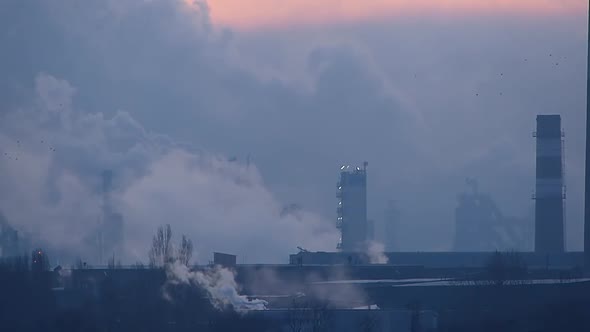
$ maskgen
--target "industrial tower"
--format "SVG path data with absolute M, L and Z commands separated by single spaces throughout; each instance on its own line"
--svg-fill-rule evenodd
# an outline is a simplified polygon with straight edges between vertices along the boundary
M 535 252 L 542 253 L 559 253 L 565 251 L 564 210 L 565 189 L 564 184 L 563 133 L 561 127 L 561 115 L 537 115 L 537 129 L 534 135 L 536 139 L 536 170 L 535 211 Z
M 111 196 L 112 192 L 113 172 L 110 170 L 105 170 L 102 174 L 102 204 L 98 227 L 97 231 L 98 261 L 101 265 L 106 260 L 122 253 L 123 239 L 123 231 L 124 223 L 123 216 L 115 211 Z
M 586 125 L 586 149 L 585 172 L 585 203 L 584 226 L 584 262 L 586 271 L 590 273 L 590 191 L 590 163 L 589 165 L 590 157 L 590 5 L 589 3 L 588 26 L 588 42 L 587 65 L 587 92 Z
M 345 252 L 364 252 L 366 249 L 368 233 L 367 208 L 367 172 L 366 168 L 369 163 L 365 162 L 362 167 L 341 166 L 340 180 L 337 185 L 337 196 L 338 200 L 337 215 L 337 226 L 341 232 L 341 236 L 340 241 L 337 246 L 338 249 Z

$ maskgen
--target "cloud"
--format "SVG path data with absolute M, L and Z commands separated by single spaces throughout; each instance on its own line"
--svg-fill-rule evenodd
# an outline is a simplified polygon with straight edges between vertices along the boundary
M 56 111 L 71 109 L 71 101 L 74 94 L 75 90 L 66 80 L 59 80 L 52 76 L 42 73 L 37 76 L 35 84 L 36 88 L 36 92 L 40 100 L 47 109 L 51 111 Z

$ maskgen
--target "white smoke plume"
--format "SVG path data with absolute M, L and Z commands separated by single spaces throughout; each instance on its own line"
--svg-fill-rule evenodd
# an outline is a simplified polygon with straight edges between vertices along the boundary
M 266 310 L 267 302 L 259 299 L 255 299 L 249 300 L 246 296 L 238 294 L 238 286 L 235 280 L 234 273 L 229 269 L 218 266 L 213 267 L 203 271 L 190 271 L 187 266 L 177 261 L 168 265 L 166 270 L 168 281 L 172 284 L 182 284 L 189 285 L 201 288 L 205 290 L 213 306 L 219 310 L 223 310 L 231 306 L 237 313 L 244 313 L 254 310 Z
M 12 188 L 0 191 L 0 209 L 10 224 L 22 234 L 30 234 L 34 244 L 50 249 L 53 258 L 62 262 L 74 262 L 78 257 L 96 265 L 97 250 L 92 241 L 101 212 L 101 172 L 108 168 L 114 172 L 112 199 L 115 210 L 123 216 L 123 252 L 112 253 L 125 264 L 146 260 L 154 230 L 160 225 L 168 223 L 175 234 L 185 234 L 194 242 L 195 252 L 205 255 L 213 251 L 240 252 L 257 262 L 285 262 L 298 245 L 322 251 L 330 249 L 337 240 L 337 231 L 333 225 L 312 212 L 303 209 L 297 216 L 280 214 L 284 205 L 266 186 L 255 164 L 231 163 L 223 154 L 201 151 L 176 142 L 171 138 L 148 131 L 127 112 L 121 111 L 110 117 L 100 113 L 89 113 L 77 108 L 75 96 L 77 89 L 65 80 L 41 72 L 35 80 L 35 98 L 33 102 L 0 115 L 0 188 Z
M 374 241 L 372 241 L 369 245 L 368 247 L 367 254 L 369 258 L 371 264 L 388 264 L 389 260 L 387 256 L 385 255 L 384 250 L 385 252 L 385 247 L 382 243 Z

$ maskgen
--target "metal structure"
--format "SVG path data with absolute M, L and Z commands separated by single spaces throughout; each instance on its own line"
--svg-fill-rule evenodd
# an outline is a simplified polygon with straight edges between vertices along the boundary
M 213 263 L 214 265 L 218 265 L 224 267 L 236 267 L 237 257 L 236 255 L 228 254 L 224 253 L 214 252 L 214 258 Z
M 365 162 L 362 168 L 358 167 L 344 166 L 341 167 L 340 180 L 337 185 L 338 190 L 337 193 L 338 202 L 337 213 L 337 226 L 341 232 L 341 237 L 336 249 L 348 252 L 361 251 L 365 251 L 368 238 L 367 203 L 367 162 Z
M 584 227 L 584 251 L 585 255 L 584 260 L 586 270 L 590 272 L 590 191 L 590 166 L 589 162 L 590 154 L 590 85 L 590 3 L 589 5 L 588 37 L 587 80 L 587 92 L 586 125 L 586 149 L 585 172 L 585 204 Z
M 535 201 L 535 252 L 544 253 L 565 252 L 564 209 L 565 190 L 564 183 L 563 134 L 560 115 L 537 115 L 537 130 L 533 135 L 536 139 L 536 188 L 534 197 Z
M 455 210 L 455 233 L 453 250 L 457 252 L 492 252 L 498 250 L 507 250 L 530 251 L 532 247 L 532 218 L 511 216 L 505 215 L 490 194 L 479 191 L 477 179 L 466 178 L 467 190 L 457 196 L 458 204 Z

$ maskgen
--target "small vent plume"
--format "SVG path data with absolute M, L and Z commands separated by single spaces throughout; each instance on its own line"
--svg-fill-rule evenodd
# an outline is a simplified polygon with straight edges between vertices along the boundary
M 167 266 L 167 274 L 168 282 L 172 284 L 183 284 L 203 288 L 207 293 L 212 305 L 219 310 L 224 310 L 230 308 L 241 314 L 254 310 L 266 310 L 267 302 L 263 300 L 257 299 L 249 300 L 245 295 L 239 295 L 237 283 L 236 284 L 234 273 L 229 269 L 217 266 L 208 269 L 204 271 L 190 271 L 188 267 L 177 261 Z

